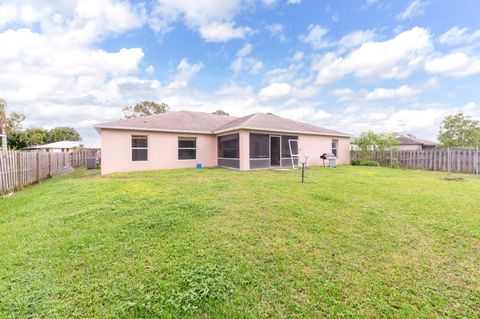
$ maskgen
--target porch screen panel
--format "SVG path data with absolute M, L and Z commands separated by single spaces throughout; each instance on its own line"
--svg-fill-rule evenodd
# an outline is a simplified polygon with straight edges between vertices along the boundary
M 252 134 L 251 132 L 250 137 L 250 158 L 260 159 L 262 158 L 269 159 L 269 152 L 270 154 L 269 147 L 269 135 L 267 134 Z
M 223 167 L 238 169 L 240 169 L 240 163 L 239 159 L 232 159 L 224 158 L 222 159 L 218 159 L 218 166 Z
M 219 136 L 218 139 L 218 157 L 221 158 L 235 159 L 239 159 L 239 134 L 232 134 L 234 135 Z
M 298 140 L 298 136 L 283 136 L 281 137 L 282 141 L 282 158 L 289 158 L 291 157 L 289 143 L 288 141 L 291 140 Z M 294 154 L 298 154 L 298 143 L 292 143 L 292 150 Z
M 282 162 L 282 167 L 292 167 L 292 162 L 291 158 L 282 158 L 281 164 Z M 297 166 L 298 166 L 298 159 L 296 158 L 292 161 L 294 161 L 294 165 Z

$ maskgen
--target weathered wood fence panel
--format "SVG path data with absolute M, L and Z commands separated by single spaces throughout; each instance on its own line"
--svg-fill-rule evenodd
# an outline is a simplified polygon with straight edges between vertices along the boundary
M 82 151 L 59 153 L 22 152 L 18 151 L 0 152 L 0 194 L 27 186 L 41 181 L 49 177 L 51 173 L 56 173 L 68 167 L 75 167 L 86 166 L 87 158 L 91 157 L 100 158 L 100 151 Z
M 400 151 L 351 151 L 351 160 L 372 160 L 376 161 L 382 166 L 387 166 L 397 165 L 402 168 L 416 169 L 460 173 L 467 173 L 480 174 L 480 149 L 444 149 L 442 150 L 422 150 Z

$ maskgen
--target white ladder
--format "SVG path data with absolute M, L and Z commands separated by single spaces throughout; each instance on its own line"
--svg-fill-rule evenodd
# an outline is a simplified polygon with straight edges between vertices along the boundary
M 295 158 L 297 161 L 298 164 L 299 162 L 299 157 L 300 159 L 299 151 L 299 147 L 298 140 L 292 139 L 288 139 L 289 147 L 291 158 L 292 168 L 295 169 Z M 292 142 L 295 143 L 296 143 L 297 148 L 297 152 L 295 155 L 292 151 Z

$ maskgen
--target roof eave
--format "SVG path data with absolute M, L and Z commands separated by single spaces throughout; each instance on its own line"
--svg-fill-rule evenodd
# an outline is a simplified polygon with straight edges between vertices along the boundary
M 304 134 L 308 135 L 329 136 L 341 137 L 350 138 L 351 136 L 347 134 L 335 133 L 323 133 L 311 131 L 307 131 L 287 130 L 271 129 L 267 128 L 249 127 L 233 127 L 235 128 L 230 128 L 213 132 L 215 134 L 220 134 L 232 131 L 245 130 L 250 130 L 267 132 L 286 133 Z
M 161 132 L 172 133 L 199 134 L 214 135 L 214 132 L 204 131 L 181 130 L 167 129 L 147 128 L 133 127 L 113 126 L 97 125 L 93 127 L 100 133 L 101 129 L 125 130 L 141 131 L 152 132 Z

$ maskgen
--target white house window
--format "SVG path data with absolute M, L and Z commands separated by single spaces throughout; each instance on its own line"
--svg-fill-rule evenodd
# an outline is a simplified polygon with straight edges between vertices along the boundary
M 181 160 L 195 160 L 197 151 L 196 146 L 196 138 L 190 138 L 180 137 L 178 140 L 178 159 Z
M 147 161 L 148 159 L 148 136 L 132 136 L 132 161 Z
M 332 154 L 334 154 L 338 159 L 338 141 L 337 139 L 333 139 L 332 142 Z

